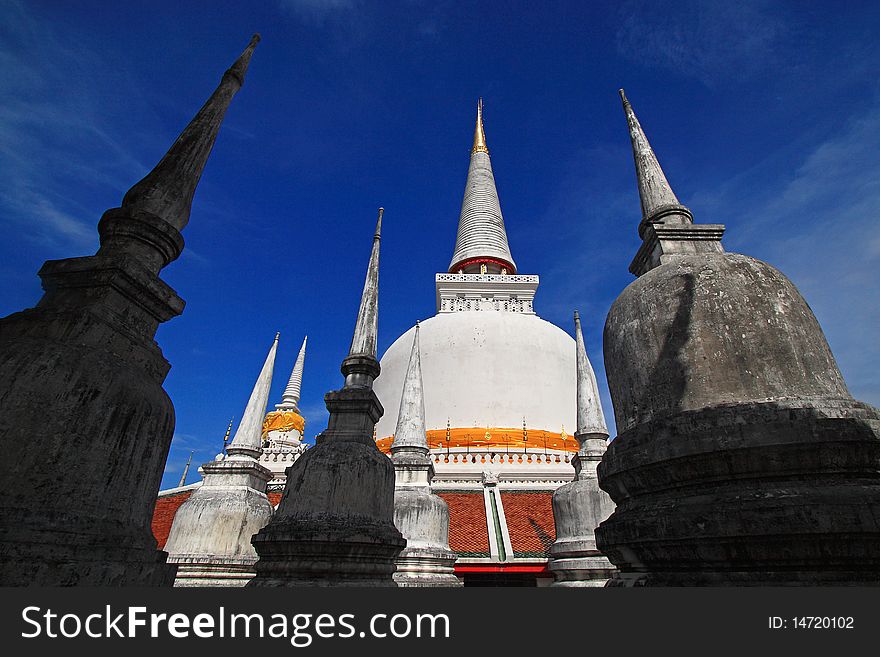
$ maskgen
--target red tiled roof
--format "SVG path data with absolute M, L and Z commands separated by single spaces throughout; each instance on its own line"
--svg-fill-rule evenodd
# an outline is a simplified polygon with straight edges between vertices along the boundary
M 157 541 L 157 549 L 163 549 L 167 541 L 174 518 L 178 509 L 192 494 L 193 490 L 187 490 L 181 492 L 159 497 L 156 502 L 152 522 L 152 531 Z M 277 505 L 283 493 L 279 492 L 269 492 L 267 495 L 273 506 Z
M 511 491 L 500 493 L 511 542 L 515 557 L 544 557 L 555 539 L 555 529 L 552 508 L 552 491 Z
M 163 549 L 168 538 L 175 514 L 180 506 L 189 498 L 193 491 L 189 490 L 178 493 L 159 497 L 156 502 L 152 522 L 152 530 L 157 542 L 157 546 L 160 550 Z
M 449 504 L 450 516 L 449 543 L 452 550 L 462 556 L 469 556 L 488 557 L 490 553 L 484 499 L 482 491 L 472 492 L 440 492 L 436 493 Z
M 512 491 L 500 493 L 515 558 L 546 557 L 546 552 L 556 537 L 551 504 L 552 491 Z M 451 549 L 463 557 L 488 557 L 490 553 L 484 499 L 481 490 L 470 492 L 437 492 L 448 503 L 450 511 L 449 545 Z M 157 498 L 152 523 L 152 529 L 159 549 L 163 549 L 168 537 L 174 517 L 178 509 L 194 491 L 188 490 Z M 278 504 L 283 494 L 279 491 L 268 492 L 269 500 L 274 506 Z

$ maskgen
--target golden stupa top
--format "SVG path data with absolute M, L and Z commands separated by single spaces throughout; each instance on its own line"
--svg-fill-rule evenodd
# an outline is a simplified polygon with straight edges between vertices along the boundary
M 305 419 L 297 412 L 293 410 L 278 410 L 267 413 L 264 419 L 261 431 L 261 437 L 264 441 L 271 431 L 286 432 L 293 430 L 298 431 L 301 435 L 304 433 Z
M 482 116 L 482 100 L 480 97 L 477 107 L 477 118 L 474 136 L 474 142 L 472 150 L 472 153 L 483 152 L 488 154 L 489 153 L 486 142 Z

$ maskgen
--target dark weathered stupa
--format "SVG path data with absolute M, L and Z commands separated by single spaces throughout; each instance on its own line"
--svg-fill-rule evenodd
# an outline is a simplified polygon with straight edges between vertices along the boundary
M 285 490 L 274 517 L 251 541 L 259 556 L 251 586 L 394 586 L 395 558 L 407 544 L 394 524 L 395 471 L 391 461 L 376 446 L 373 436 L 375 424 L 385 412 L 372 387 L 381 370 L 377 359 L 378 287 L 379 254 L 382 213 L 380 209 L 354 334 L 348 356 L 343 361 L 341 370 L 345 378 L 343 388 L 325 394 L 325 402 L 330 415 L 328 428 L 316 438 L 316 446 L 307 450 L 288 470 Z
M 100 247 L 96 255 L 45 262 L 39 273 L 45 293 L 38 305 L 0 320 L 0 445 L 6 464 L 0 475 L 0 585 L 171 585 L 174 575 L 150 530 L 150 520 L 174 427 L 174 409 L 162 386 L 169 367 L 154 339 L 158 325 L 181 313 L 185 303 L 157 274 L 181 254 L 184 244 L 180 232 L 188 222 L 193 196 L 229 104 L 241 85 L 258 38 L 256 34 L 242 55 L 224 75 L 218 87 L 154 169 L 126 193 L 121 207 L 108 210 L 99 221 Z
M 693 224 L 692 216 L 673 193 L 628 102 L 621 92 L 631 134 L 643 214 L 639 232 L 643 242 L 629 270 L 639 277 L 624 290 L 610 309 L 604 332 L 605 364 L 618 430 L 599 467 L 600 484 L 616 502 L 616 511 L 596 532 L 598 546 L 620 570 L 619 585 L 761 585 L 880 584 L 880 412 L 850 396 L 816 318 L 793 284 L 777 270 L 753 258 L 723 251 L 720 242 L 724 226 Z

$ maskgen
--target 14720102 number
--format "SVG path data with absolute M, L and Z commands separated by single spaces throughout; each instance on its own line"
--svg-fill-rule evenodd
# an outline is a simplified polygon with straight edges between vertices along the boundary
M 854 621 L 853 617 L 847 617 L 841 616 L 837 617 L 821 616 L 801 616 L 801 617 L 791 617 L 791 627 L 801 629 L 853 629 Z

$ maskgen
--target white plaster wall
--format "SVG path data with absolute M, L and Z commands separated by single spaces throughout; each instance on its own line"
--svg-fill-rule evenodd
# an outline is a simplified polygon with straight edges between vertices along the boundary
M 521 427 L 524 415 L 528 428 L 559 432 L 563 425 L 570 436 L 575 432 L 576 398 L 576 359 L 575 342 L 566 332 L 535 315 L 490 311 L 441 313 L 421 323 L 420 338 L 421 364 L 425 397 L 426 425 L 427 429 L 445 429 L 448 417 L 452 427 Z M 377 427 L 377 437 L 390 436 L 395 430 L 401 394 L 413 337 L 414 327 L 396 340 L 381 358 L 381 373 L 373 388 L 386 410 Z

